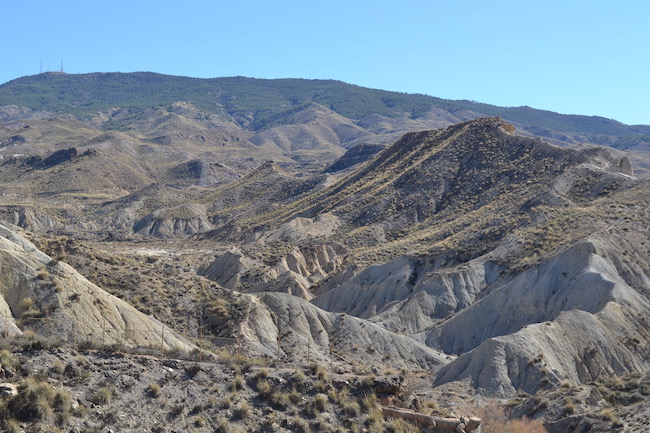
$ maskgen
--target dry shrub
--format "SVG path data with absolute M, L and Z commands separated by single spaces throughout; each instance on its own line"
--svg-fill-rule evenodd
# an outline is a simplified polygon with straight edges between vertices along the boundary
M 504 410 L 496 401 L 491 401 L 477 412 L 482 420 L 481 424 L 482 428 L 482 433 L 548 433 L 540 420 L 533 420 L 525 418 L 509 420 Z
M 244 400 L 239 403 L 233 411 L 233 413 L 236 418 L 243 419 L 250 417 L 252 414 L 252 408 L 248 402 Z
M 7 402 L 6 409 L 2 415 L 3 419 L 9 419 L 13 418 L 27 422 L 31 422 L 45 419 L 53 413 L 57 414 L 60 420 L 66 420 L 70 415 L 72 408 L 72 403 L 70 395 L 66 392 L 62 390 L 56 390 L 48 382 L 41 382 L 31 378 L 27 378 L 18 387 L 18 394 Z

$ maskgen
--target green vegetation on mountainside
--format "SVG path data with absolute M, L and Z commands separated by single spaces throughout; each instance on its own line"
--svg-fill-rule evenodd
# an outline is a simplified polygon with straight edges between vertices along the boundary
M 332 80 L 282 79 L 258 79 L 242 77 L 232 77 L 205 79 L 165 75 L 147 72 L 117 73 L 68 74 L 50 72 L 13 80 L 0 86 L 0 105 L 13 105 L 80 116 L 91 116 L 102 110 L 117 107 L 129 110 L 132 115 L 152 107 L 180 101 L 190 102 L 200 108 L 212 112 L 230 114 L 251 130 L 262 130 L 279 124 L 306 103 L 319 103 L 348 118 L 359 119 L 372 114 L 394 117 L 406 114 L 413 118 L 419 117 L 434 107 L 453 113 L 459 110 L 468 110 L 479 115 L 500 116 L 507 120 L 544 129 L 570 133 L 624 137 L 636 139 L 649 134 L 644 128 L 631 127 L 609 119 L 593 116 L 566 115 L 525 107 L 504 108 L 476 102 L 447 100 L 419 94 L 409 94 L 371 89 Z
M 331 80 L 280 79 L 270 80 L 236 77 L 206 79 L 172 76 L 143 72 L 133 73 L 99 73 L 76 75 L 56 73 L 46 73 L 17 79 L 0 86 L 0 105 L 16 105 L 38 110 L 49 110 L 83 116 L 114 107 L 120 107 L 135 111 L 179 101 L 187 101 L 203 109 L 214 112 L 226 111 L 233 116 L 253 116 L 252 129 L 262 129 L 277 116 L 307 102 L 314 102 L 324 105 L 346 117 L 359 118 L 372 114 L 379 114 L 391 117 L 406 112 L 416 117 L 430 109 L 434 101 L 440 100 L 422 95 L 411 95 L 365 88 Z

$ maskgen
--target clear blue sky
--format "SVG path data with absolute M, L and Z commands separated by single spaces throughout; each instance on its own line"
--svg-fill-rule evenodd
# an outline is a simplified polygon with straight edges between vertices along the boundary
M 336 79 L 366 87 L 436 96 L 451 99 L 468 99 L 504 106 L 524 105 L 570 114 L 600 115 L 630 124 L 650 124 L 650 0 L 547 0 L 543 1 L 431 0 L 368 1 L 364 0 L 295 1 L 281 0 L 180 1 L 118 0 L 107 2 L 31 0 L 3 2 L 0 83 L 41 71 L 60 69 L 61 61 L 67 73 L 152 71 L 167 74 L 200 77 L 244 76 L 260 78 L 309 78 Z

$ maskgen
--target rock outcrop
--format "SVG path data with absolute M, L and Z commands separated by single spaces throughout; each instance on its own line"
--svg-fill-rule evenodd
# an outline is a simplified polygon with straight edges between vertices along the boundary
M 346 250 L 339 245 L 327 243 L 303 248 L 294 248 L 278 258 L 274 258 L 273 263 L 267 263 L 260 259 L 254 259 L 247 256 L 240 248 L 234 247 L 205 266 L 198 269 L 198 273 L 212 280 L 229 289 L 252 293 L 269 291 L 289 293 L 308 300 L 312 299 L 311 287 L 319 283 L 338 270 L 344 259 Z
M 50 216 L 31 206 L 26 206 L 14 205 L 12 206 L 0 206 L 0 220 L 4 221 L 8 223 L 28 230 L 35 231 L 45 232 L 49 230 L 54 230 L 64 228 L 64 223 Z
M 206 213 L 206 207 L 195 204 L 189 205 L 182 205 L 171 208 L 164 208 L 158 209 L 135 222 L 132 232 L 162 238 L 171 238 L 188 237 L 200 233 L 206 232 L 214 228 Z
M 47 157 L 43 160 L 41 166 L 44 168 L 49 168 L 60 164 L 70 160 L 78 156 L 78 152 L 76 148 L 72 146 L 72 148 L 58 150 Z
M 388 359 L 392 367 L 424 368 L 435 371 L 448 362 L 450 358 L 407 337 L 397 335 L 369 322 L 348 315 L 326 312 L 297 297 L 280 293 L 263 293 L 250 296 L 250 305 L 246 308 L 247 314 L 242 323 L 242 332 L 246 339 L 256 345 L 257 349 L 272 355 L 304 360 L 308 359 L 348 364 L 354 364 L 361 361 L 367 367 L 384 365 Z

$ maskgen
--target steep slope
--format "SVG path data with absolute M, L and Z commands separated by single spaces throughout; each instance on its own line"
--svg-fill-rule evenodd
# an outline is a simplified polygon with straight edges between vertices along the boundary
M 2 279 L 0 309 L 3 315 L 2 330 L 10 334 L 19 334 L 24 329 L 32 329 L 42 334 L 72 342 L 92 341 L 105 344 L 122 344 L 126 346 L 163 348 L 190 351 L 196 347 L 154 319 L 140 312 L 122 300 L 105 292 L 84 278 L 66 263 L 54 261 L 22 237 L 4 226 L 0 226 L 0 263 Z
M 445 241 L 445 251 L 453 250 L 454 245 L 475 237 L 477 230 L 485 233 L 471 248 L 464 246 L 465 255 L 476 256 L 506 234 L 501 215 L 509 215 L 513 220 L 507 224 L 522 224 L 534 217 L 534 213 L 518 211 L 533 207 L 550 206 L 554 208 L 570 207 L 576 201 L 587 200 L 631 182 L 629 166 L 626 157 L 616 157 L 603 148 L 593 148 L 577 151 L 555 147 L 539 140 L 528 139 L 512 135 L 512 127 L 494 117 L 464 123 L 440 130 L 408 134 L 360 169 L 333 185 L 271 213 L 257 216 L 241 222 L 245 227 L 278 224 L 298 216 L 309 217 L 328 212 L 338 215 L 350 226 L 346 235 L 346 245 L 361 250 L 369 257 L 381 255 L 384 259 L 415 248 L 423 253 L 442 248 L 439 242 Z
M 321 310 L 305 301 L 291 295 L 276 293 L 264 293 L 251 297 L 247 316 L 242 319 L 242 332 L 249 340 L 258 344 L 259 350 L 296 359 L 312 359 L 326 362 L 336 355 L 337 361 L 352 365 L 363 363 L 366 367 L 386 365 L 388 359 L 393 368 L 415 368 L 435 371 L 448 362 L 447 356 L 418 343 L 407 337 L 396 335 L 377 326 L 350 316 L 331 313 Z
M 519 387 L 529 391 L 539 386 L 540 370 L 546 368 L 548 379 L 556 383 L 566 379 L 576 383 L 593 381 L 601 375 L 620 374 L 648 369 L 646 356 L 650 334 L 648 319 L 650 315 L 648 253 L 644 245 L 648 242 L 647 232 L 617 230 L 613 233 L 601 232 L 575 245 L 549 260 L 516 275 L 509 281 L 487 289 L 488 294 L 463 311 L 425 333 L 427 344 L 449 353 L 465 353 L 454 365 L 450 365 L 439 377 L 439 383 L 470 376 L 476 386 L 501 395 L 511 394 Z M 497 389 L 478 377 L 488 361 L 503 356 L 496 353 L 508 353 L 505 366 L 483 376 L 502 387 Z M 528 361 L 538 359 L 537 364 Z

